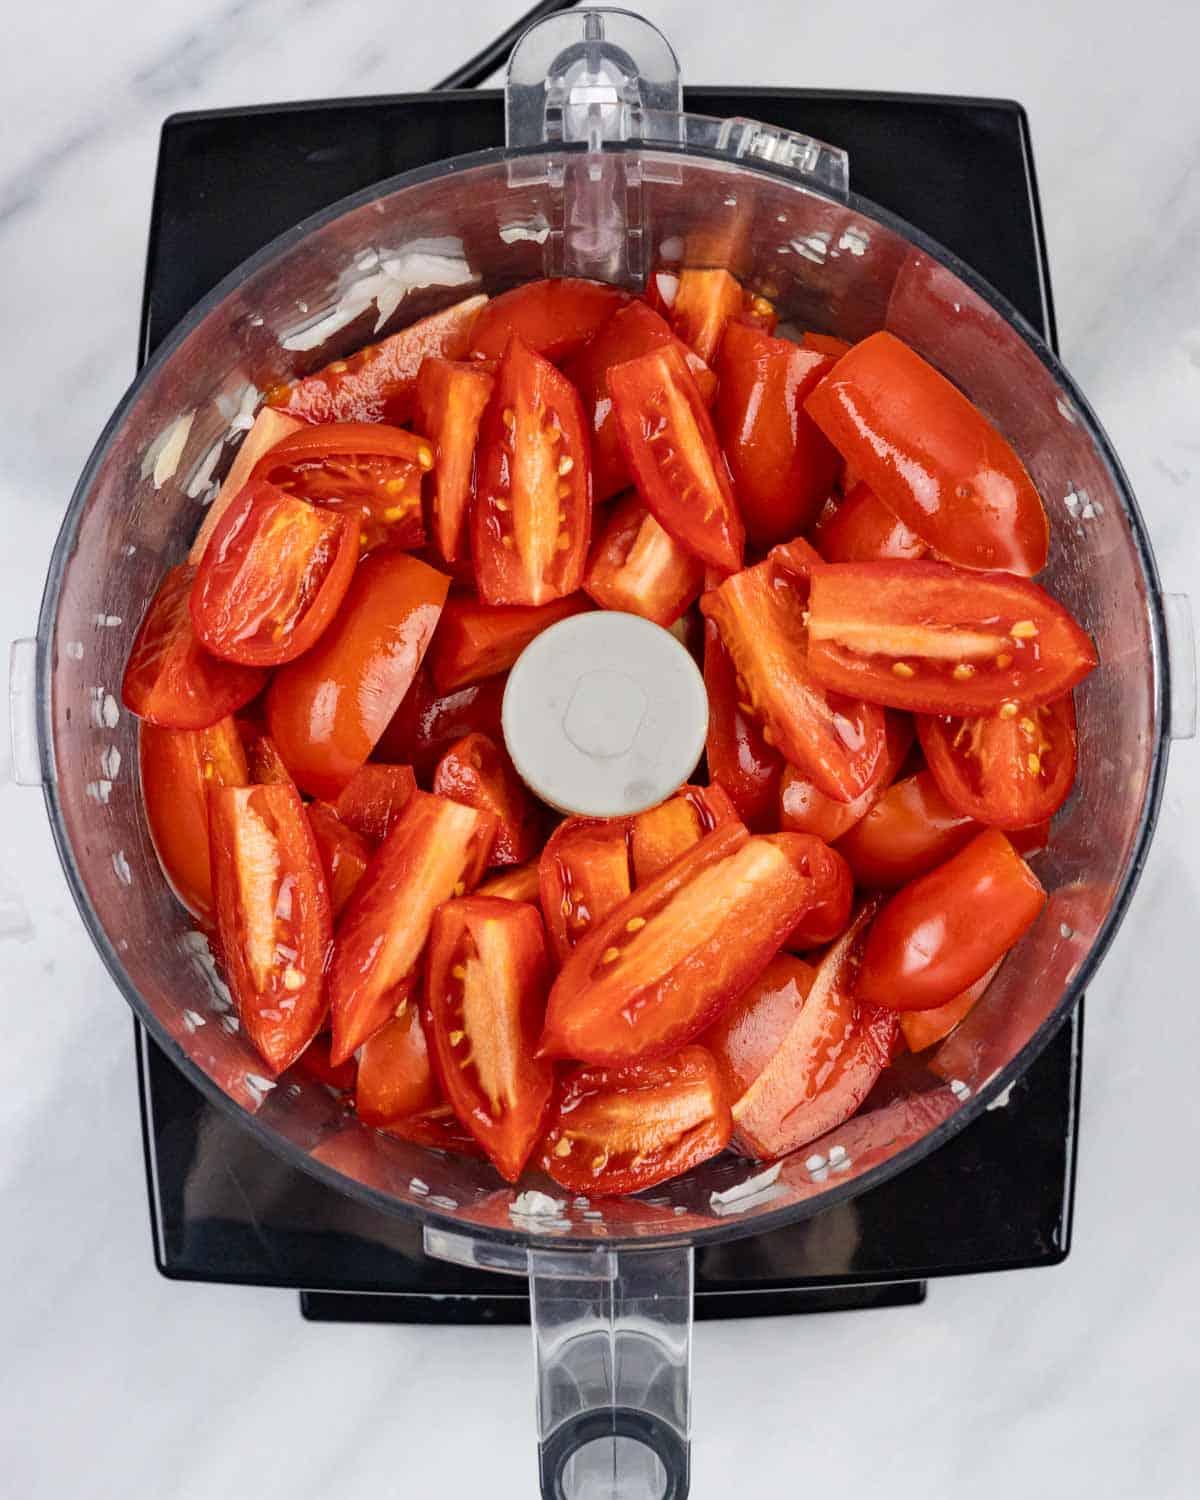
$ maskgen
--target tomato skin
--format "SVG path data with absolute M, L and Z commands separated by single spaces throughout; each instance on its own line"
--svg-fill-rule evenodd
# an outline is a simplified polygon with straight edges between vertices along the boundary
M 566 1075 L 539 1152 L 541 1169 L 567 1191 L 598 1196 L 636 1192 L 663 1182 L 718 1154 L 728 1144 L 732 1122 L 715 1061 L 702 1047 L 689 1046 L 667 1058 L 616 1065 L 579 1067 Z
M 262 456 L 284 439 L 303 428 L 304 423 L 266 405 L 259 410 L 250 429 L 246 434 L 216 495 L 208 507 L 200 527 L 189 551 L 187 561 L 195 567 L 200 563 L 212 534 L 228 507 L 240 494 Z
M 887 506 L 941 556 L 966 567 L 1034 575 L 1046 565 L 1049 537 L 1048 520 L 1037 490 L 1013 448 L 962 393 L 914 351 L 887 332 L 877 332 L 854 346 L 806 400 L 807 410 L 832 443 Z
M 431 508 L 433 542 L 442 558 L 453 565 L 469 553 L 469 512 L 472 498 L 475 455 L 480 423 L 496 382 L 492 374 L 473 365 L 438 359 L 425 359 L 417 376 L 415 421 L 417 430 L 427 435 L 434 447 Z
M 713 418 L 728 463 L 749 543 L 761 549 L 791 539 L 808 526 L 831 489 L 841 459 L 802 407 L 806 396 L 832 367 L 833 360 L 735 321 L 726 328 L 717 363 L 719 389 Z
M 620 308 L 586 345 L 564 366 L 564 373 L 578 389 L 589 424 L 592 462 L 593 500 L 598 505 L 629 486 L 631 482 L 617 430 L 607 383 L 607 373 L 610 368 L 658 348 L 678 342 L 667 321 L 642 301 L 635 300 Z M 705 403 L 710 405 L 718 387 L 715 374 L 698 355 L 680 345 Z
M 792 765 L 785 768 L 780 786 L 779 801 L 779 825 L 782 830 L 813 834 L 829 844 L 841 837 L 870 811 L 892 782 L 910 752 L 914 738 L 913 722 L 909 716 L 887 711 L 885 715 L 885 752 L 869 785 L 860 796 L 848 803 L 835 801 L 819 790 L 810 779 Z
M 267 694 L 266 713 L 271 736 L 302 791 L 332 800 L 366 760 L 408 689 L 434 632 L 450 583 L 446 577 L 404 553 L 381 551 L 368 556 L 357 568 L 339 613 L 310 653 L 276 671 Z
M 671 303 L 671 322 L 676 335 L 702 359 L 711 363 L 732 319 L 742 312 L 744 300 L 742 287 L 726 269 L 686 268 L 679 273 L 677 287 Z
M 474 326 L 471 343 L 472 356 L 484 359 L 500 359 L 514 335 L 549 362 L 558 363 L 573 355 L 630 300 L 628 294 L 613 286 L 584 278 L 556 277 L 525 283 L 493 298 Z
M 853 347 L 851 343 L 840 338 L 806 329 L 802 336 L 801 347 L 828 355 L 835 359 L 839 359 Z
M 438 763 L 432 782 L 432 792 L 443 797 L 493 813 L 496 818 L 496 830 L 488 861 L 489 865 L 520 865 L 537 853 L 540 842 L 539 816 L 532 801 L 502 745 L 482 733 L 471 733 L 453 744 Z
M 717 627 L 746 693 L 743 701 L 763 724 L 763 738 L 834 801 L 851 802 L 873 783 L 886 750 L 885 721 L 880 707 L 828 692 L 810 673 L 806 611 L 809 575 L 821 562 L 809 544 L 798 540 L 773 550 L 765 561 L 736 574 L 702 596 L 700 609 Z
M 261 785 L 276 784 L 295 784 L 274 742 L 268 734 L 249 731 L 239 727 L 248 770 L 248 782 Z
M 145 722 L 164 728 L 197 730 L 209 727 L 255 698 L 267 679 L 263 669 L 220 660 L 203 649 L 194 632 L 189 605 L 195 570 L 185 564 L 167 572 L 148 606 L 132 646 L 123 679 L 121 695 L 124 706 Z
M 858 995 L 867 1001 L 897 1010 L 919 1010 L 940 1007 L 981 978 L 1030 927 L 1046 903 L 1046 894 L 1035 876 L 1002 833 L 988 828 L 935 870 L 909 883 L 886 903 L 869 932 L 858 978 Z
M 676 345 L 667 345 L 609 369 L 607 377 L 617 429 L 630 474 L 644 502 L 661 526 L 705 563 L 730 573 L 741 566 L 745 532 L 711 418 L 685 358 Z
M 722 1075 L 726 1096 L 732 1101 L 741 1097 L 769 1063 L 802 1009 L 815 977 L 816 968 L 790 953 L 782 952 L 775 956 L 755 981 L 724 1010 L 716 1022 L 703 1035 L 700 1042 L 713 1056 Z
M 811 533 L 811 540 L 823 559 L 829 563 L 842 563 L 896 560 L 914 560 L 927 555 L 929 550 L 925 543 L 887 508 L 864 483 L 856 483 L 841 502 L 819 518 Z
M 312 802 L 306 810 L 325 874 L 335 921 L 339 918 L 367 868 L 373 852 L 371 844 L 360 834 L 343 824 L 332 807 L 320 802 Z
M 336 813 L 341 822 L 364 838 L 372 845 L 378 845 L 400 818 L 416 790 L 416 779 L 410 766 L 368 763 L 357 771 L 339 794 L 334 805 Z
M 435 1107 L 443 1101 L 432 1068 L 426 1037 L 415 1001 L 401 1003 L 396 1014 L 364 1043 L 358 1063 L 355 1106 L 359 1119 L 367 1126 L 385 1126 L 394 1121 Z
M 246 759 L 234 720 L 230 716 L 203 730 L 169 730 L 143 722 L 139 735 L 140 780 L 146 817 L 155 851 L 168 881 L 181 904 L 201 921 L 211 922 L 213 914 L 212 882 L 208 833 L 208 792 L 210 786 L 245 786 L 250 779 Z
M 488 298 L 475 295 L 415 323 L 386 338 L 295 382 L 274 388 L 266 394 L 268 403 L 311 425 L 350 421 L 402 424 L 411 418 L 415 385 L 421 364 L 427 356 L 461 360 L 469 347 L 472 329 Z
M 434 915 L 426 974 L 426 991 L 433 1059 L 444 1093 L 459 1118 L 507 1181 L 516 1182 L 538 1140 L 554 1088 L 554 1066 L 534 1056 L 545 1008 L 549 967 L 540 912 L 529 904 L 476 896 L 445 902 Z
M 857 883 L 869 889 L 895 889 L 929 872 L 963 848 L 982 828 L 975 820 L 960 813 L 947 802 L 929 770 L 925 769 L 892 785 L 865 816 L 838 841 L 837 847 L 849 864 Z
M 811 835 L 797 834 L 790 837 L 806 840 L 806 872 L 814 883 L 809 906 L 785 940 L 785 947 L 803 952 L 831 942 L 845 930 L 850 920 L 854 895 L 854 881 L 847 862 L 838 852 Z
M 293 1066 L 310 1077 L 341 1094 L 349 1094 L 355 1090 L 358 1068 L 357 1062 L 352 1059 L 336 1068 L 331 1064 L 329 1053 L 329 1038 L 324 1035 L 317 1035 L 312 1041 Z
M 434 912 L 441 902 L 479 883 L 495 831 L 494 816 L 417 790 L 382 843 L 345 909 L 340 923 L 329 978 L 334 1043 L 332 1053 L 335 1062 L 343 1061 L 387 1021 L 400 1002 L 411 995 Z
M 1091 641 L 1062 605 L 1032 581 L 1010 574 L 973 571 L 934 561 L 820 564 L 811 568 L 808 633 L 808 667 L 815 679 L 838 692 L 861 695 L 878 704 L 930 714 L 987 715 L 1009 702 L 1034 707 L 1064 695 L 1090 672 L 1098 660 Z
M 540 899 L 539 861 L 535 858 L 524 864 L 505 868 L 492 875 L 478 887 L 477 895 L 524 902 L 539 905 Z
M 989 825 L 1011 830 L 1036 826 L 1052 818 L 1068 797 L 1075 779 L 1077 757 L 1075 711 L 1071 693 L 1039 707 L 984 718 L 920 717 L 917 728 L 930 770 L 946 801 L 960 812 Z
M 293 1065 L 315 1037 L 328 1011 L 325 972 L 332 935 L 331 907 L 318 851 L 301 799 L 292 785 L 216 788 L 209 795 L 210 853 L 218 936 L 227 976 L 243 1031 L 274 1075 Z
M 538 606 L 493 606 L 456 594 L 447 601 L 430 653 L 430 666 L 436 690 L 443 695 L 508 670 L 531 641 L 550 625 L 593 607 L 591 601 L 581 593 Z
M 633 887 L 628 843 L 631 822 L 629 818 L 602 819 L 570 817 L 561 822 L 546 843 L 539 861 L 540 902 L 552 946 L 560 964 L 598 922 L 628 898 Z
M 439 696 L 426 663 L 418 672 L 407 694 L 377 744 L 375 754 L 384 760 L 410 764 L 419 782 L 427 788 L 439 760 L 452 745 L 469 733 L 480 732 L 496 740 L 502 739 L 501 715 L 506 676 L 501 674 Z
M 774 824 L 784 763 L 778 751 L 764 741 L 758 721 L 742 709 L 736 670 L 722 642 L 715 622 L 706 618 L 704 626 L 704 682 L 709 701 L 709 723 L 706 741 L 706 758 L 710 777 L 727 792 L 739 816 L 754 831 L 764 831 Z
M 899 1018 L 901 1033 L 910 1050 L 915 1054 L 924 1051 L 948 1035 L 970 1011 L 986 991 L 999 967 L 998 963 L 966 990 L 941 1006 L 933 1009 L 902 1012 Z
M 704 787 L 686 785 L 664 802 L 634 816 L 631 822 L 628 843 L 635 885 L 643 885 L 653 879 L 716 827 L 724 823 L 740 821 L 729 797 L 719 785 Z
M 663 529 L 634 492 L 613 506 L 593 547 L 583 583 L 584 591 L 602 607 L 637 614 L 665 628 L 675 623 L 697 597 L 704 581 L 704 565 Z

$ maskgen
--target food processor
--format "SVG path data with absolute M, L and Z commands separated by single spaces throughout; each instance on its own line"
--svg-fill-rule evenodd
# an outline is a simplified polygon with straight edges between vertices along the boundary
M 1192 693 L 1186 606 L 1162 596 L 1132 494 L 1084 400 L 1033 332 L 968 270 L 895 217 L 847 192 L 847 161 L 838 149 L 764 125 L 683 114 L 675 57 L 654 28 L 622 12 L 585 11 L 543 23 L 513 53 L 507 101 L 508 148 L 455 159 L 378 185 L 297 226 L 216 288 L 162 345 L 104 432 L 69 509 L 52 564 L 37 640 L 16 645 L 13 684 L 15 763 L 24 781 L 42 780 L 59 849 L 86 922 L 115 979 L 156 1040 L 191 1078 L 271 1149 L 345 1193 L 423 1222 L 427 1250 L 453 1261 L 529 1276 L 535 1329 L 542 1487 L 545 1495 L 685 1495 L 688 1484 L 690 1322 L 693 1248 L 783 1225 L 871 1187 L 946 1142 L 1026 1070 L 1075 1003 L 1121 918 L 1148 846 L 1171 734 L 1189 731 Z M 856 1119 L 769 1170 L 728 1156 L 633 1200 L 572 1200 L 531 1175 L 510 1191 L 485 1164 L 442 1156 L 363 1130 L 314 1082 L 268 1079 L 238 1031 L 206 942 L 172 900 L 152 853 L 136 783 L 136 725 L 115 697 L 133 631 L 162 571 L 185 551 L 212 483 L 226 469 L 261 391 L 453 301 L 541 275 L 588 274 L 635 287 L 658 265 L 725 265 L 796 324 L 854 338 L 887 326 L 945 371 L 1006 432 L 1035 478 L 1053 520 L 1048 584 L 1096 639 L 1103 665 L 1079 692 L 1080 782 L 1038 871 L 1052 894 L 1047 909 L 968 1020 L 926 1059 L 897 1068 Z

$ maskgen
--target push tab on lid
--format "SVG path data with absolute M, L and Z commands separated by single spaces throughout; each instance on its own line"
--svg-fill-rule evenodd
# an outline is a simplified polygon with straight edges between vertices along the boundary
M 708 722 L 708 705 L 701 674 L 689 653 L 671 633 L 635 615 L 599 610 L 565 619 L 542 633 L 526 648 L 510 672 L 503 700 L 502 723 L 507 749 L 520 775 L 540 798 L 562 812 L 604 817 L 632 813 L 661 802 L 687 780 L 703 752 Z

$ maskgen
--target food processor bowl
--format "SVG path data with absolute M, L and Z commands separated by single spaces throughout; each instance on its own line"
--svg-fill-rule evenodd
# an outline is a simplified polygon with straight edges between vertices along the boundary
M 763 125 L 684 115 L 674 53 L 654 27 L 622 11 L 558 15 L 530 31 L 512 57 L 507 94 L 508 147 L 455 158 L 378 184 L 305 221 L 252 257 L 201 301 L 143 368 L 98 440 L 68 508 L 50 566 L 36 639 L 15 643 L 11 690 L 17 779 L 41 783 L 58 849 L 82 917 L 118 988 L 159 1045 L 198 1087 L 276 1152 L 345 1193 L 423 1220 L 429 1253 L 530 1277 L 537 1354 L 542 1488 L 547 1496 L 687 1494 L 692 1246 L 784 1226 L 899 1172 L 962 1129 L 1027 1068 L 1079 999 L 1124 915 L 1150 843 L 1172 735 L 1191 732 L 1194 697 L 1187 601 L 1164 598 L 1134 496 L 1104 433 L 1068 373 L 1017 313 L 954 257 L 890 214 L 848 192 L 846 158 L 836 148 Z M 785 322 L 855 339 L 886 327 L 946 373 L 1003 430 L 1031 473 L 1051 515 L 1052 547 L 1044 582 L 1094 637 L 1101 665 L 1078 689 L 1079 780 L 1037 868 L 1050 900 L 967 1019 L 929 1054 L 897 1064 L 852 1120 L 767 1170 L 729 1154 L 628 1200 L 570 1198 L 533 1171 L 511 1188 L 484 1162 L 438 1153 L 362 1127 L 319 1082 L 291 1073 L 272 1080 L 245 1039 L 205 938 L 172 896 L 153 851 L 138 784 L 138 723 L 118 701 L 124 666 L 138 622 L 164 571 L 181 559 L 264 391 L 455 301 L 545 275 L 591 275 L 640 289 L 652 267 L 722 266 L 777 304 Z

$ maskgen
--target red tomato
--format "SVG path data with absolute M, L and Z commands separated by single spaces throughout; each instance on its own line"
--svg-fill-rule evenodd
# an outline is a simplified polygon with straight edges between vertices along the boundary
M 599 819 L 572 817 L 563 821 L 547 841 L 539 862 L 540 901 L 548 933 L 560 963 L 594 926 L 629 897 L 632 887 L 628 842 L 630 823 L 629 818 Z
M 258 412 L 250 429 L 246 434 L 216 495 L 209 506 L 188 554 L 187 561 L 194 566 L 200 563 L 212 534 L 228 507 L 241 493 L 261 457 L 286 437 L 303 428 L 304 423 L 270 407 L 263 407 Z
M 369 842 L 360 834 L 343 824 L 333 809 L 324 803 L 314 802 L 306 807 L 310 824 L 322 862 L 335 920 L 339 918 L 367 868 L 373 851 Z
M 432 1068 L 425 1034 L 416 1004 L 405 1000 L 394 1015 L 363 1045 L 358 1064 L 355 1107 L 361 1121 L 368 1126 L 385 1126 L 396 1120 L 437 1107 L 443 1101 Z
M 782 339 L 773 338 L 756 328 L 734 322 L 729 325 L 721 342 L 717 371 L 720 383 L 714 414 L 716 429 L 727 459 L 748 539 L 754 547 L 765 548 L 794 537 L 808 525 L 831 490 L 841 459 L 802 407 L 805 397 L 832 367 L 832 360 Z
M 593 499 L 596 503 L 609 499 L 631 483 L 612 412 L 612 403 L 607 384 L 608 369 L 658 348 L 678 343 L 667 321 L 642 301 L 632 301 L 619 310 L 564 367 L 564 373 L 579 390 L 588 420 L 591 440 Z M 703 399 L 709 404 L 716 392 L 716 377 L 703 360 L 683 345 L 679 345 L 694 375 Z
M 875 901 L 862 909 L 836 945 L 823 957 L 798 1017 L 785 1034 L 777 1050 L 745 1093 L 733 1103 L 734 1141 L 738 1150 L 763 1160 L 777 1159 L 837 1127 L 857 1111 L 890 1059 L 899 1026 L 894 1012 L 879 1009 L 855 997 L 855 982 L 864 934 L 879 905 Z
M 996 715 L 984 718 L 920 717 L 918 731 L 930 771 L 950 806 L 980 822 L 1007 829 L 1025 828 L 1045 822 L 1057 812 L 1071 791 L 1076 771 L 1076 729 L 1073 696 L 1069 693 L 1053 702 L 1025 710 L 1014 704 L 1005 704 Z
M 296 382 L 277 387 L 267 393 L 268 403 L 312 424 L 353 421 L 402 424 L 411 418 L 415 385 L 422 361 L 429 356 L 461 360 L 469 346 L 472 328 L 487 298 L 476 295 L 414 323 L 376 344 L 369 345 Z
M 341 1094 L 346 1094 L 354 1091 L 358 1072 L 358 1063 L 353 1059 L 335 1068 L 330 1061 L 330 1044 L 327 1035 L 317 1035 L 293 1065 L 308 1076 Z
M 801 347 L 808 349 L 839 359 L 852 348 L 851 343 L 837 337 L 820 333 L 807 329 L 802 336 Z
M 781 952 L 770 962 L 759 977 L 723 1011 L 717 1022 L 704 1033 L 700 1043 L 712 1054 L 721 1073 L 727 1097 L 732 1101 L 740 1098 L 767 1067 L 802 1010 L 817 970 L 797 956 Z
M 366 760 L 406 694 L 436 627 L 449 585 L 449 579 L 407 554 L 385 551 L 370 555 L 358 567 L 339 614 L 310 653 L 276 671 L 267 694 L 266 709 L 269 729 L 289 769 L 304 792 L 332 800 Z
M 389 1122 L 380 1128 L 387 1134 L 422 1146 L 466 1156 L 478 1157 L 483 1155 L 473 1137 L 466 1131 L 449 1105 L 442 1102 L 433 1107 Z
M 732 1123 L 715 1061 L 702 1047 L 691 1046 L 658 1061 L 641 1060 L 617 1066 L 584 1066 L 567 1073 L 539 1153 L 541 1168 L 567 1191 L 599 1196 L 640 1191 L 679 1175 L 722 1151 L 728 1143 Z
M 820 559 L 800 538 L 785 547 L 774 549 L 764 562 L 740 572 L 701 597 L 701 610 L 717 627 L 745 691 L 741 703 L 763 723 L 763 738 L 834 800 L 851 802 L 872 785 L 886 751 L 885 719 L 878 706 L 827 692 L 808 668 L 808 572 Z
M 507 679 L 505 675 L 494 676 L 440 696 L 435 688 L 428 666 L 423 666 L 377 745 L 375 753 L 385 760 L 410 764 L 420 782 L 427 787 L 438 762 L 449 747 L 469 733 L 480 732 L 498 740 L 502 737 L 501 718 L 503 694 Z M 456 602 L 451 598 L 443 612 L 442 623 Z
M 504 869 L 493 875 L 478 887 L 477 895 L 532 903 L 536 906 L 540 901 L 539 860 L 535 858 L 524 864 Z
M 712 362 L 729 322 L 743 311 L 743 290 L 737 280 L 726 270 L 687 268 L 679 273 L 677 286 L 671 305 L 671 322 L 677 336 L 706 362 Z
M 831 942 L 842 934 L 849 922 L 853 905 L 854 883 L 848 864 L 840 854 L 812 835 L 796 834 L 793 838 L 805 841 L 806 861 L 804 868 L 813 885 L 809 906 L 785 940 L 787 948 L 804 952 Z
M 750 837 L 742 824 L 733 821 L 720 825 L 658 876 L 597 922 L 566 960 L 550 994 L 542 1054 L 608 1063 L 665 1055 L 699 1035 L 729 1001 L 758 976 L 812 902 L 814 884 L 808 866 L 809 840 L 799 834 Z
M 290 1067 L 311 1043 L 328 1013 L 324 976 L 333 932 L 330 901 L 318 852 L 300 796 L 292 786 L 218 787 L 209 793 L 211 864 L 220 949 L 242 1029 L 273 1074 Z
M 908 716 L 888 710 L 885 715 L 885 752 L 869 785 L 860 796 L 848 803 L 835 801 L 819 790 L 812 781 L 793 765 L 785 768 L 780 786 L 779 807 L 779 824 L 783 830 L 813 834 L 830 844 L 842 836 L 866 815 L 891 784 L 910 752 L 914 736 L 912 719 Z
M 858 483 L 847 494 L 841 503 L 822 514 L 811 534 L 812 543 L 827 563 L 842 563 L 917 559 L 929 553 L 926 544 L 887 508 L 866 484 Z
M 711 779 L 725 789 L 742 820 L 754 831 L 763 831 L 774 823 L 784 762 L 778 751 L 765 742 L 759 723 L 745 705 L 737 686 L 737 674 L 713 620 L 704 621 L 704 680 L 709 702 L 709 720 L 706 744 L 706 759 Z
M 463 1126 L 469 1130 L 501 1174 L 510 1182 L 516 1182 L 540 1135 L 555 1083 L 553 1065 L 534 1057 L 544 1012 L 549 978 L 544 929 L 535 906 L 478 896 L 447 902 L 436 911 L 431 932 L 426 987 L 433 1058 L 443 1090 Z
M 359 551 L 356 535 L 345 517 L 326 513 L 268 483 L 253 480 L 227 510 L 200 563 L 189 599 L 193 628 L 202 645 L 218 657 L 250 666 L 273 666 L 292 660 L 312 647 L 333 619 L 350 585 Z
M 894 889 L 934 869 L 968 843 L 981 830 L 979 824 L 948 804 L 927 768 L 891 786 L 857 824 L 838 841 L 838 848 L 848 862 L 858 884 L 869 888 Z
M 583 410 L 578 393 L 563 375 L 515 336 L 506 350 L 496 378 L 495 389 L 480 426 L 471 540 L 479 598 L 490 605 L 542 605 L 575 592 L 582 582 L 591 529 L 590 461 Z
M 826 435 L 887 506 L 941 556 L 966 567 L 1005 570 L 1031 577 L 1046 565 L 1049 527 L 1039 494 L 1012 447 L 964 395 L 914 351 L 886 331 L 864 339 L 838 361 L 834 371 L 807 397 L 806 409 Z
M 565 277 L 528 282 L 492 299 L 475 324 L 471 342 L 472 353 L 479 358 L 501 358 L 513 336 L 546 359 L 556 363 L 567 359 L 604 326 L 630 298 L 616 287 L 585 279 Z
M 442 902 L 475 886 L 482 874 L 496 828 L 493 815 L 417 791 L 413 794 L 399 821 L 391 829 L 352 896 L 340 923 L 329 979 L 335 1062 L 344 1060 L 381 1027 L 411 993 L 435 909 Z
M 1091 671 L 1098 660 L 1091 642 L 1067 611 L 1038 585 L 1016 575 L 968 571 L 937 561 L 824 565 L 813 568 L 809 603 L 808 666 L 815 679 L 838 692 L 860 694 L 873 702 L 924 713 L 968 715 L 993 712 L 1007 702 L 1035 706 L 1062 696 Z
M 183 564 L 167 572 L 143 618 L 129 655 L 122 685 L 122 701 L 127 708 L 144 721 L 165 728 L 200 730 L 216 723 L 255 698 L 267 678 L 263 670 L 218 659 L 205 651 L 195 636 L 189 606 L 195 570 Z
M 442 695 L 508 670 L 524 649 L 540 632 L 558 621 L 592 608 L 591 601 L 581 593 L 539 606 L 491 606 L 466 597 L 452 596 L 447 602 L 430 654 L 430 666 L 437 691 Z
M 741 566 L 744 530 L 712 421 L 685 358 L 676 345 L 668 345 L 611 368 L 607 377 L 618 433 L 630 472 L 646 506 L 667 532 L 706 563 L 730 573 Z
M 583 584 L 584 590 L 603 608 L 637 614 L 665 628 L 673 624 L 699 595 L 704 579 L 704 564 L 678 543 L 649 512 L 635 492 L 613 506 L 594 545 Z
M 433 777 L 432 791 L 442 797 L 490 812 L 496 816 L 496 832 L 488 859 L 490 865 L 520 865 L 537 853 L 541 840 L 537 810 L 504 749 L 487 735 L 474 733 L 462 738 L 449 748 L 438 764 Z
M 629 848 L 635 884 L 642 885 L 653 879 L 721 823 L 740 821 L 731 800 L 718 784 L 710 787 L 686 786 L 666 801 L 633 817 L 629 837 Z
M 395 427 L 368 422 L 346 422 L 303 428 L 280 442 L 259 460 L 251 479 L 268 481 L 279 488 L 325 509 L 345 516 L 362 551 L 389 544 L 406 550 L 420 547 L 426 542 L 421 503 L 422 476 L 434 467 L 434 448 L 428 440 Z
M 404 765 L 370 763 L 359 768 L 340 792 L 334 805 L 339 820 L 374 845 L 380 844 L 403 813 L 416 789 L 416 779 L 410 766 Z
M 274 784 L 295 784 L 274 742 L 268 734 L 240 731 L 248 769 L 248 783 L 263 785 Z
M 882 909 L 868 936 L 858 980 L 858 994 L 867 1001 L 898 1010 L 921 1010 L 942 1006 L 985 974 L 1030 927 L 1045 905 L 1046 895 L 1036 877 L 1002 833 L 988 828 L 938 868 L 903 887 Z
M 998 963 L 966 990 L 943 1005 L 933 1009 L 902 1012 L 899 1018 L 901 1032 L 910 1050 L 915 1054 L 924 1051 L 948 1035 L 969 1012 L 985 992 L 999 967 Z
M 442 559 L 455 564 L 469 553 L 469 512 L 472 496 L 476 447 L 481 418 L 493 391 L 494 379 L 489 372 L 471 364 L 431 358 L 424 360 L 417 378 L 415 423 L 418 431 L 427 435 L 435 449 L 431 509 L 433 541 Z
M 208 834 L 208 791 L 211 786 L 245 786 L 249 779 L 245 754 L 233 719 L 228 717 L 203 730 L 168 730 L 144 722 L 140 729 L 139 752 L 142 793 L 148 825 L 157 857 L 178 900 L 195 916 L 206 923 L 212 919 L 212 884 Z

